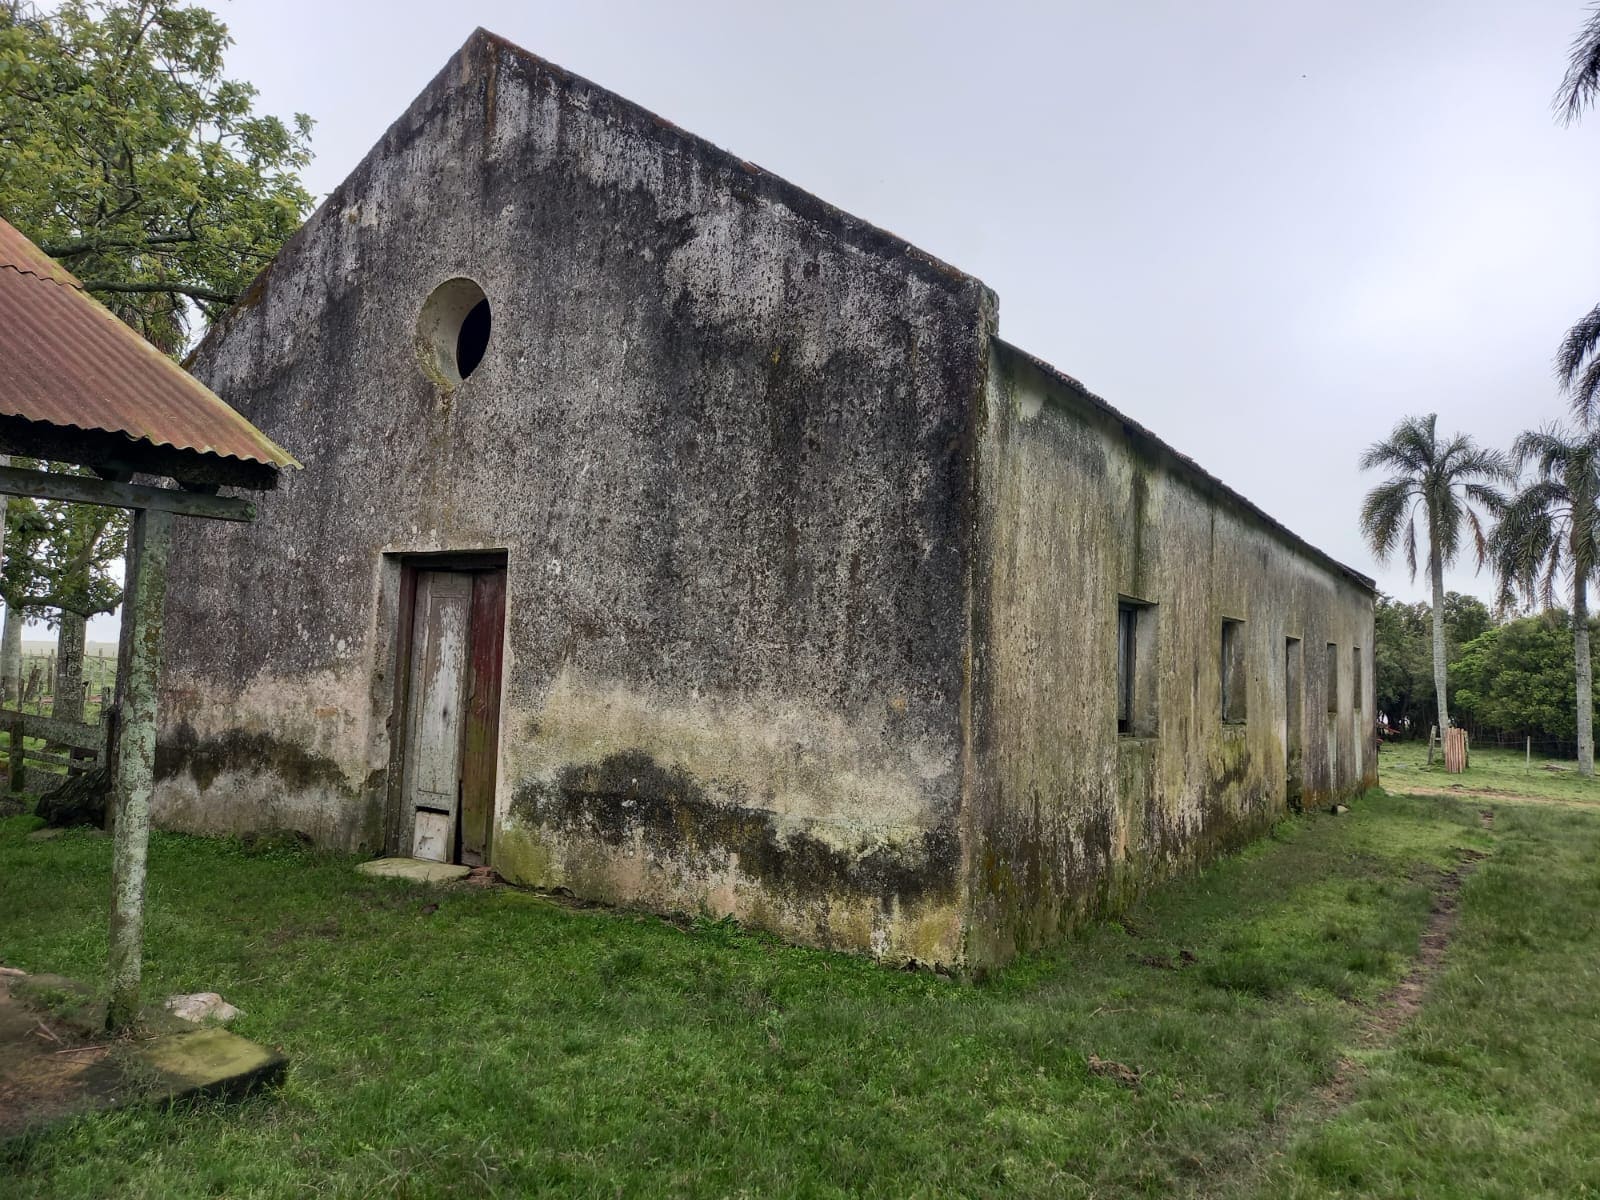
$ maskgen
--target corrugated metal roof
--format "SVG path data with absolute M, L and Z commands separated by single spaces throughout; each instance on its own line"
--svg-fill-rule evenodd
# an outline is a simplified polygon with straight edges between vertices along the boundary
M 155 445 L 256 462 L 281 469 L 301 464 L 237 412 L 89 295 L 71 274 L 0 217 L 0 414 L 80 429 L 116 433 Z

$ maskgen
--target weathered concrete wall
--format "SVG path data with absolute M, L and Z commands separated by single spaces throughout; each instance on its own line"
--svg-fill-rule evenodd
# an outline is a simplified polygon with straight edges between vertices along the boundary
M 979 472 L 980 515 L 974 607 L 973 782 L 968 841 L 973 848 L 971 960 L 991 963 L 1047 941 L 1086 913 L 1114 908 L 1148 883 L 1254 836 L 1287 810 L 1285 638 L 1299 637 L 1304 648 L 1303 796 L 1319 803 L 1375 781 L 1371 652 L 1373 603 L 1371 589 L 1263 518 L 1148 434 L 1042 364 L 997 341 L 992 347 Z M 1146 601 L 1154 620 L 1153 736 L 1118 736 L 1116 699 L 1118 596 Z M 1224 617 L 1243 621 L 1246 713 L 1244 723 L 1223 725 L 1221 702 L 1221 627 Z M 1336 717 L 1326 715 L 1326 643 L 1337 644 Z M 1352 646 L 1363 653 L 1361 716 L 1352 713 Z M 1329 722 L 1337 723 L 1340 749 L 1329 756 Z
M 508 878 L 616 903 L 734 915 L 799 941 L 935 962 L 995 962 L 1049 939 L 1081 916 L 1266 827 L 1298 792 L 1309 804 L 1345 793 L 1373 775 L 1371 590 L 1062 377 L 993 339 L 995 301 L 980 284 L 605 92 L 480 32 L 420 97 L 198 352 L 193 370 L 307 464 L 262 501 L 256 527 L 183 522 L 171 572 L 156 817 L 167 825 L 212 833 L 287 826 L 339 847 L 403 850 L 405 821 L 390 809 L 402 556 L 503 550 L 508 574 L 499 768 L 491 861 Z M 447 385 L 419 359 L 418 316 L 433 288 L 458 276 L 476 280 L 494 307 L 488 354 L 466 382 Z M 1155 727 L 1118 737 L 1114 693 L 1117 596 L 1152 604 L 1141 704 Z M 1246 720 L 1222 724 L 1219 635 L 1224 617 L 1243 622 Z M 1303 748 L 1286 771 L 1284 637 L 1303 639 Z M 1354 646 L 1362 651 L 1361 714 L 1352 711 Z M 1329 715 L 1326 644 L 1336 645 Z
M 978 283 L 582 81 L 479 33 L 300 233 L 192 364 L 196 374 L 304 460 L 246 530 L 187 522 L 172 567 L 157 815 L 169 825 L 212 832 L 287 825 L 339 846 L 378 848 L 385 839 L 399 554 L 492 547 L 507 551 L 508 601 L 495 864 L 508 878 L 626 904 L 732 914 L 803 941 L 948 962 L 960 956 L 965 885 L 960 820 L 969 468 L 993 299 Z M 493 333 L 481 367 L 453 390 L 421 370 L 414 341 L 420 305 L 436 285 L 458 275 L 477 280 L 493 305 Z

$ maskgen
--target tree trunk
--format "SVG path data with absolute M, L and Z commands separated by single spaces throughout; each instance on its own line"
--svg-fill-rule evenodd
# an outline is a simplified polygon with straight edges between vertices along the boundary
M 1592 696 L 1592 664 L 1590 654 L 1590 638 L 1587 620 L 1586 578 L 1580 573 L 1575 573 L 1573 592 L 1573 634 L 1576 675 L 1576 718 L 1578 769 L 1581 776 L 1592 776 L 1594 771 L 1593 703 Z
M 5 608 L 3 628 L 0 628 L 0 695 L 7 706 L 14 706 L 20 704 L 22 688 L 22 638 L 24 621 L 21 614 L 13 605 L 7 604 Z
M 86 619 L 80 615 L 63 610 L 60 616 L 58 635 L 58 649 L 52 715 L 71 721 L 83 721 L 84 693 L 83 678 L 86 635 Z
M 1447 703 L 1447 677 L 1444 611 L 1444 585 L 1442 577 L 1442 564 L 1433 524 L 1430 519 L 1429 537 L 1430 543 L 1429 567 L 1432 578 L 1433 602 L 1433 643 L 1434 677 L 1437 705 L 1438 726 L 1441 740 L 1449 726 Z

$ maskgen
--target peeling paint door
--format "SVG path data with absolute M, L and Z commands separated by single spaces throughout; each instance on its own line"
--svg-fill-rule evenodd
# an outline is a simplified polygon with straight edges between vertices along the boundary
M 472 576 L 458 571 L 419 571 L 417 576 L 411 654 L 410 704 L 405 761 L 405 803 L 413 817 L 412 856 L 435 861 L 453 861 L 460 789 L 469 631 L 471 622 Z
M 504 569 L 474 572 L 472 582 L 466 703 L 464 717 L 461 790 L 460 861 L 473 867 L 487 864 L 493 820 L 497 759 L 506 576 Z
M 401 824 L 398 851 L 418 858 L 477 866 L 488 863 L 494 816 L 507 570 L 497 563 L 478 565 L 473 556 L 460 556 L 443 569 L 408 564 L 403 604 L 405 637 L 399 652 L 404 680 L 403 743 L 399 745 Z

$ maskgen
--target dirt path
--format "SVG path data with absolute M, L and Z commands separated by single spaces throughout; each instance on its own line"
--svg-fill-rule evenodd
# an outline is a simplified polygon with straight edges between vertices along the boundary
M 1476 850 L 1459 849 L 1457 866 L 1441 875 L 1434 886 L 1433 901 L 1416 956 L 1406 974 L 1365 1011 L 1356 1028 L 1352 1051 L 1378 1051 L 1392 1045 L 1405 1025 L 1420 1011 L 1430 985 L 1440 972 L 1459 921 L 1459 894 L 1464 881 L 1487 855 Z M 1332 1077 L 1303 1101 L 1283 1111 L 1243 1165 L 1213 1180 L 1199 1195 L 1210 1197 L 1231 1197 L 1252 1192 L 1269 1165 L 1281 1156 L 1301 1132 L 1330 1120 L 1353 1101 L 1367 1069 L 1350 1054 L 1339 1058 Z M 1494 828 L 1494 810 L 1480 811 L 1480 824 L 1487 830 Z

